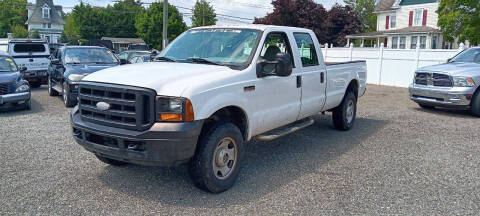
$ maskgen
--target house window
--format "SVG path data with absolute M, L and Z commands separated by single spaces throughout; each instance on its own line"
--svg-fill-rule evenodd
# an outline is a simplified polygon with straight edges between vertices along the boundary
M 390 28 L 396 28 L 396 17 L 397 16 L 394 15 L 390 16 Z
M 47 28 L 47 24 L 46 23 L 42 23 L 42 28 Z
M 406 38 L 405 36 L 401 36 L 400 39 L 399 44 L 399 48 L 401 49 L 405 49 L 406 47 Z
M 418 40 L 418 36 L 411 36 L 411 44 L 410 49 L 416 49 L 416 47 Z
M 426 36 L 420 36 L 420 49 L 426 49 Z
M 422 25 L 423 17 L 423 9 L 416 9 L 414 10 L 414 14 L 413 25 L 416 26 L 420 26 Z
M 432 37 L 432 43 L 431 48 L 433 49 L 437 49 L 437 38 L 439 38 L 435 35 L 433 36 Z
M 51 23 L 48 23 L 48 28 L 51 28 Z
M 392 49 L 397 49 L 398 47 L 398 37 L 392 37 Z

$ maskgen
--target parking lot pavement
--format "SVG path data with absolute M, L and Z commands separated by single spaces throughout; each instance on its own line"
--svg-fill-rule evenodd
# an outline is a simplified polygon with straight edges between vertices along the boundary
M 235 215 L 242 214 L 258 215 L 279 214 L 313 215 L 324 214 L 360 214 L 375 215 L 379 214 L 426 215 L 478 214 L 480 210 L 480 119 L 472 117 L 466 111 L 436 110 L 423 110 L 408 99 L 407 89 L 369 85 L 366 96 L 360 98 L 357 123 L 353 130 L 346 132 L 334 131 L 329 114 L 315 117 L 316 123 L 311 127 L 271 142 L 252 142 L 248 144 L 246 156 L 241 174 L 235 186 L 227 192 L 215 195 L 204 192 L 194 187 L 184 166 L 173 168 L 146 167 L 131 165 L 124 167 L 114 167 L 103 164 L 73 141 L 68 116 L 69 110 L 64 107 L 60 98 L 49 97 L 45 87 L 33 90 L 32 111 L 0 112 L 0 215 L 37 214 L 51 215 L 84 214 L 120 215 L 169 214 Z

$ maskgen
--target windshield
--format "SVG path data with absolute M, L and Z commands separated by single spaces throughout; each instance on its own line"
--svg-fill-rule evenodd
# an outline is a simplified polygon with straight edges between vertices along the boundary
M 12 59 L 8 57 L 0 57 L 0 72 L 12 72 L 17 71 L 17 67 Z
M 159 54 L 160 57 L 164 57 L 178 61 L 192 61 L 188 59 L 203 59 L 208 61 L 196 61 L 200 63 L 212 63 L 229 66 L 247 66 L 252 58 L 254 50 L 258 42 L 260 31 L 249 29 L 231 29 L 215 28 L 213 29 L 196 29 L 188 31 L 183 34 Z
M 102 63 L 106 64 L 117 63 L 118 61 L 117 59 L 111 51 L 106 49 L 100 48 L 71 48 L 66 50 L 65 55 L 65 63 L 69 64 L 70 63 Z
M 469 49 L 459 54 L 453 58 L 450 62 L 461 62 L 476 63 L 480 63 L 480 48 L 476 48 L 474 49 Z

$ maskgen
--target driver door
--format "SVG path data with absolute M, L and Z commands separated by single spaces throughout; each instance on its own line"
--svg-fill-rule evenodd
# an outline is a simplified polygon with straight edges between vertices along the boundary
M 255 101 L 256 113 L 253 119 L 255 122 L 255 134 L 257 135 L 262 133 L 285 125 L 296 121 L 300 111 L 301 103 L 301 85 L 297 85 L 297 78 L 298 68 L 294 67 L 298 64 L 295 63 L 290 43 L 289 35 L 285 32 L 270 32 L 267 35 L 261 48 L 260 58 L 272 61 L 275 59 L 275 55 L 279 52 L 288 52 L 292 58 L 293 69 L 291 75 L 287 77 L 271 76 L 257 78 L 255 84 Z M 274 67 L 269 67 L 264 70 L 274 70 Z

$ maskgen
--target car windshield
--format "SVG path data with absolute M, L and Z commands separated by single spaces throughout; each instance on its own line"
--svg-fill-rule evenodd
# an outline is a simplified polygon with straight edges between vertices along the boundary
M 8 57 L 0 57 L 0 72 L 12 72 L 17 71 L 17 67 L 12 59 Z
M 159 54 L 158 57 L 163 57 L 177 61 L 195 62 L 209 64 L 216 64 L 230 66 L 247 66 L 252 58 L 254 50 L 258 42 L 260 31 L 258 30 L 246 29 L 210 28 L 212 29 L 195 29 L 187 31 L 183 34 Z
M 100 63 L 106 64 L 117 63 L 118 61 L 117 59 L 111 51 L 107 49 L 99 48 L 70 48 L 65 50 L 65 63 L 69 64 L 84 63 L 97 63 L 102 64 Z
M 480 48 L 475 48 L 473 49 L 469 49 L 461 53 L 452 59 L 450 62 L 459 62 L 476 63 L 480 63 Z

